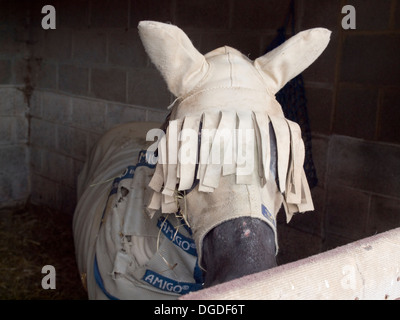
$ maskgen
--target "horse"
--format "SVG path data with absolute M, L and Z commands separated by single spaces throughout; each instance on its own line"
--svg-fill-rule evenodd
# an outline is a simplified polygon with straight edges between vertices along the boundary
M 330 31 L 323 28 L 315 28 L 300 32 L 272 51 L 253 60 L 229 46 L 218 48 L 204 55 L 197 50 L 183 30 L 174 25 L 153 21 L 141 21 L 137 28 L 146 52 L 176 99 L 168 108 L 170 112 L 164 124 L 134 122 L 117 126 L 105 134 L 95 145 L 78 178 L 78 202 L 74 213 L 73 226 L 76 255 L 79 272 L 90 299 L 175 299 L 184 294 L 275 267 L 278 249 L 276 216 L 280 208 L 284 207 L 288 223 L 294 213 L 312 211 L 314 207 L 303 167 L 304 149 L 299 125 L 285 118 L 275 95 L 286 83 L 313 63 L 329 44 Z

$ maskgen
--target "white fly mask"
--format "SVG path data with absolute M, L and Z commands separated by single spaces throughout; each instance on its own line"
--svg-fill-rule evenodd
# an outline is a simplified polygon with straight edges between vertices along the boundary
M 176 26 L 150 21 L 141 21 L 139 25 L 139 33 L 147 53 L 164 78 L 170 91 L 178 98 L 173 102 L 168 129 L 158 141 L 158 164 L 149 186 L 154 191 L 147 209 L 151 217 L 158 209 L 163 213 L 181 213 L 192 229 L 200 260 L 203 237 L 214 227 L 225 221 L 244 216 L 258 218 L 266 222 L 276 232 L 276 214 L 283 203 L 288 222 L 294 213 L 314 210 L 313 203 L 303 167 L 305 152 L 300 129 L 297 123 L 285 119 L 281 108 L 274 95 L 290 80 L 314 62 L 327 46 L 331 31 L 321 28 L 312 29 L 299 33 L 274 50 L 252 61 L 235 49 L 225 46 L 203 55 L 197 51 L 185 33 Z

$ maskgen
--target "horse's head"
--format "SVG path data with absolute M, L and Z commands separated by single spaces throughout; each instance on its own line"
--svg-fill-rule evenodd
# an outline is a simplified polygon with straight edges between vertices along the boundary
M 170 91 L 178 98 L 173 103 L 168 127 L 158 146 L 158 162 L 155 173 L 150 185 L 154 192 L 148 209 L 150 213 L 160 209 L 164 213 L 180 213 L 191 227 L 198 250 L 201 264 L 207 270 L 206 285 L 220 282 L 268 268 L 275 264 L 276 240 L 276 214 L 283 203 L 289 221 L 293 213 L 314 210 L 303 168 L 304 149 L 299 126 L 285 118 L 275 95 L 286 83 L 305 69 L 322 53 L 329 41 L 330 31 L 321 28 L 313 29 L 299 33 L 274 50 L 252 61 L 235 49 L 225 46 L 203 55 L 197 51 L 183 31 L 175 26 L 151 21 L 144 21 L 139 24 L 139 32 L 146 51 L 164 78 Z

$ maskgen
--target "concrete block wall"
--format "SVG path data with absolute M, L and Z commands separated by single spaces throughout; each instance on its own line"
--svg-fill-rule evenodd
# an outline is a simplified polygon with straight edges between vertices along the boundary
M 28 141 L 28 119 L 26 115 L 26 105 L 24 101 L 24 94 L 17 88 L 10 86 L 0 86 L 0 208 L 19 205 L 25 202 L 30 192 L 29 165 L 29 155 L 27 143 Z
M 136 27 L 128 24 L 130 13 L 130 1 L 71 1 L 55 1 L 54 5 L 57 10 L 58 17 L 56 30 L 42 30 L 40 23 L 40 9 L 42 4 L 38 0 L 31 10 L 33 17 L 32 30 L 32 40 L 35 44 L 33 56 L 41 61 L 41 67 L 35 80 L 38 88 L 88 97 L 164 110 L 171 100 L 171 96 L 157 71 L 151 67 L 140 42 Z
M 1 1 L 0 4 L 0 208 L 20 205 L 24 203 L 28 197 L 30 192 L 29 165 L 29 152 L 28 148 L 29 132 L 29 124 L 27 103 L 25 98 L 24 81 L 22 76 L 26 70 L 27 46 L 25 37 L 26 33 L 23 26 L 24 22 L 24 13 L 16 3 L 8 1 Z
M 326 247 L 330 248 L 333 241 L 338 239 L 345 243 L 388 230 L 400 225 L 400 145 L 373 142 L 342 136 L 332 136 L 328 151 L 328 159 L 327 177 L 329 181 L 327 194 L 325 219 Z
M 319 182 L 312 192 L 316 208 L 314 213 L 296 216 L 288 227 L 281 221 L 281 235 L 283 243 L 290 242 L 282 251 L 282 261 L 286 262 L 297 258 L 301 258 L 384 231 L 392 229 L 400 226 L 400 156 L 399 152 L 400 132 L 398 128 L 400 104 L 399 66 L 396 62 L 400 53 L 399 40 L 400 22 L 400 1 L 349 0 L 345 1 L 315 0 L 297 1 L 297 25 L 300 30 L 320 25 L 332 30 L 331 42 L 322 57 L 303 73 L 306 89 L 311 129 L 313 133 L 313 156 L 317 170 Z M 341 27 L 341 20 L 346 15 L 341 13 L 341 8 L 347 4 L 354 6 L 356 13 L 356 30 L 346 30 Z M 293 241 L 297 237 L 302 241 Z
M 375 142 L 347 136 L 314 134 L 313 139 L 313 154 L 319 180 L 318 186 L 311 190 L 316 211 L 295 215 L 290 223 L 286 224 L 283 212 L 278 218 L 279 225 L 280 249 L 278 259 L 282 264 L 300 259 L 370 236 L 399 227 L 400 219 L 400 145 L 383 142 Z
M 316 0 L 297 1 L 298 25 L 300 30 L 316 26 L 326 27 L 333 31 L 332 38 L 328 48 L 320 59 L 304 72 L 307 91 L 308 105 L 312 131 L 328 135 L 335 134 L 354 137 L 372 141 L 400 143 L 400 132 L 397 127 L 400 116 L 399 111 L 400 67 L 396 62 L 400 53 L 400 17 L 400 2 L 396 0 L 375 1 L 371 0 L 348 0 L 344 1 Z M 344 16 L 341 12 L 343 5 L 352 5 L 356 13 L 356 29 L 343 29 L 341 23 Z
M 77 177 L 91 149 L 102 133 L 116 125 L 131 121 L 142 121 L 155 120 L 161 122 L 165 119 L 165 112 L 151 110 L 143 107 L 97 99 L 83 97 L 46 90 L 38 89 L 32 98 L 30 111 L 31 119 L 30 151 L 31 157 L 31 174 L 32 184 L 31 201 L 49 205 L 58 210 L 72 214 L 76 203 L 76 191 Z

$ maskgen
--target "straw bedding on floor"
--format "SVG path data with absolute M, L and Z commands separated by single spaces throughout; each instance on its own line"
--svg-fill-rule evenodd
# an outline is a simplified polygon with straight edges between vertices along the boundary
M 23 208 L 15 209 L 0 209 L 0 275 L 0 299 L 18 300 L 23 299 L 86 299 L 86 293 L 81 284 L 75 260 L 72 232 L 72 217 L 65 214 L 58 213 L 43 207 L 29 205 Z M 56 271 L 56 289 L 42 289 L 42 278 L 47 275 L 42 273 L 43 265 L 53 265 Z

